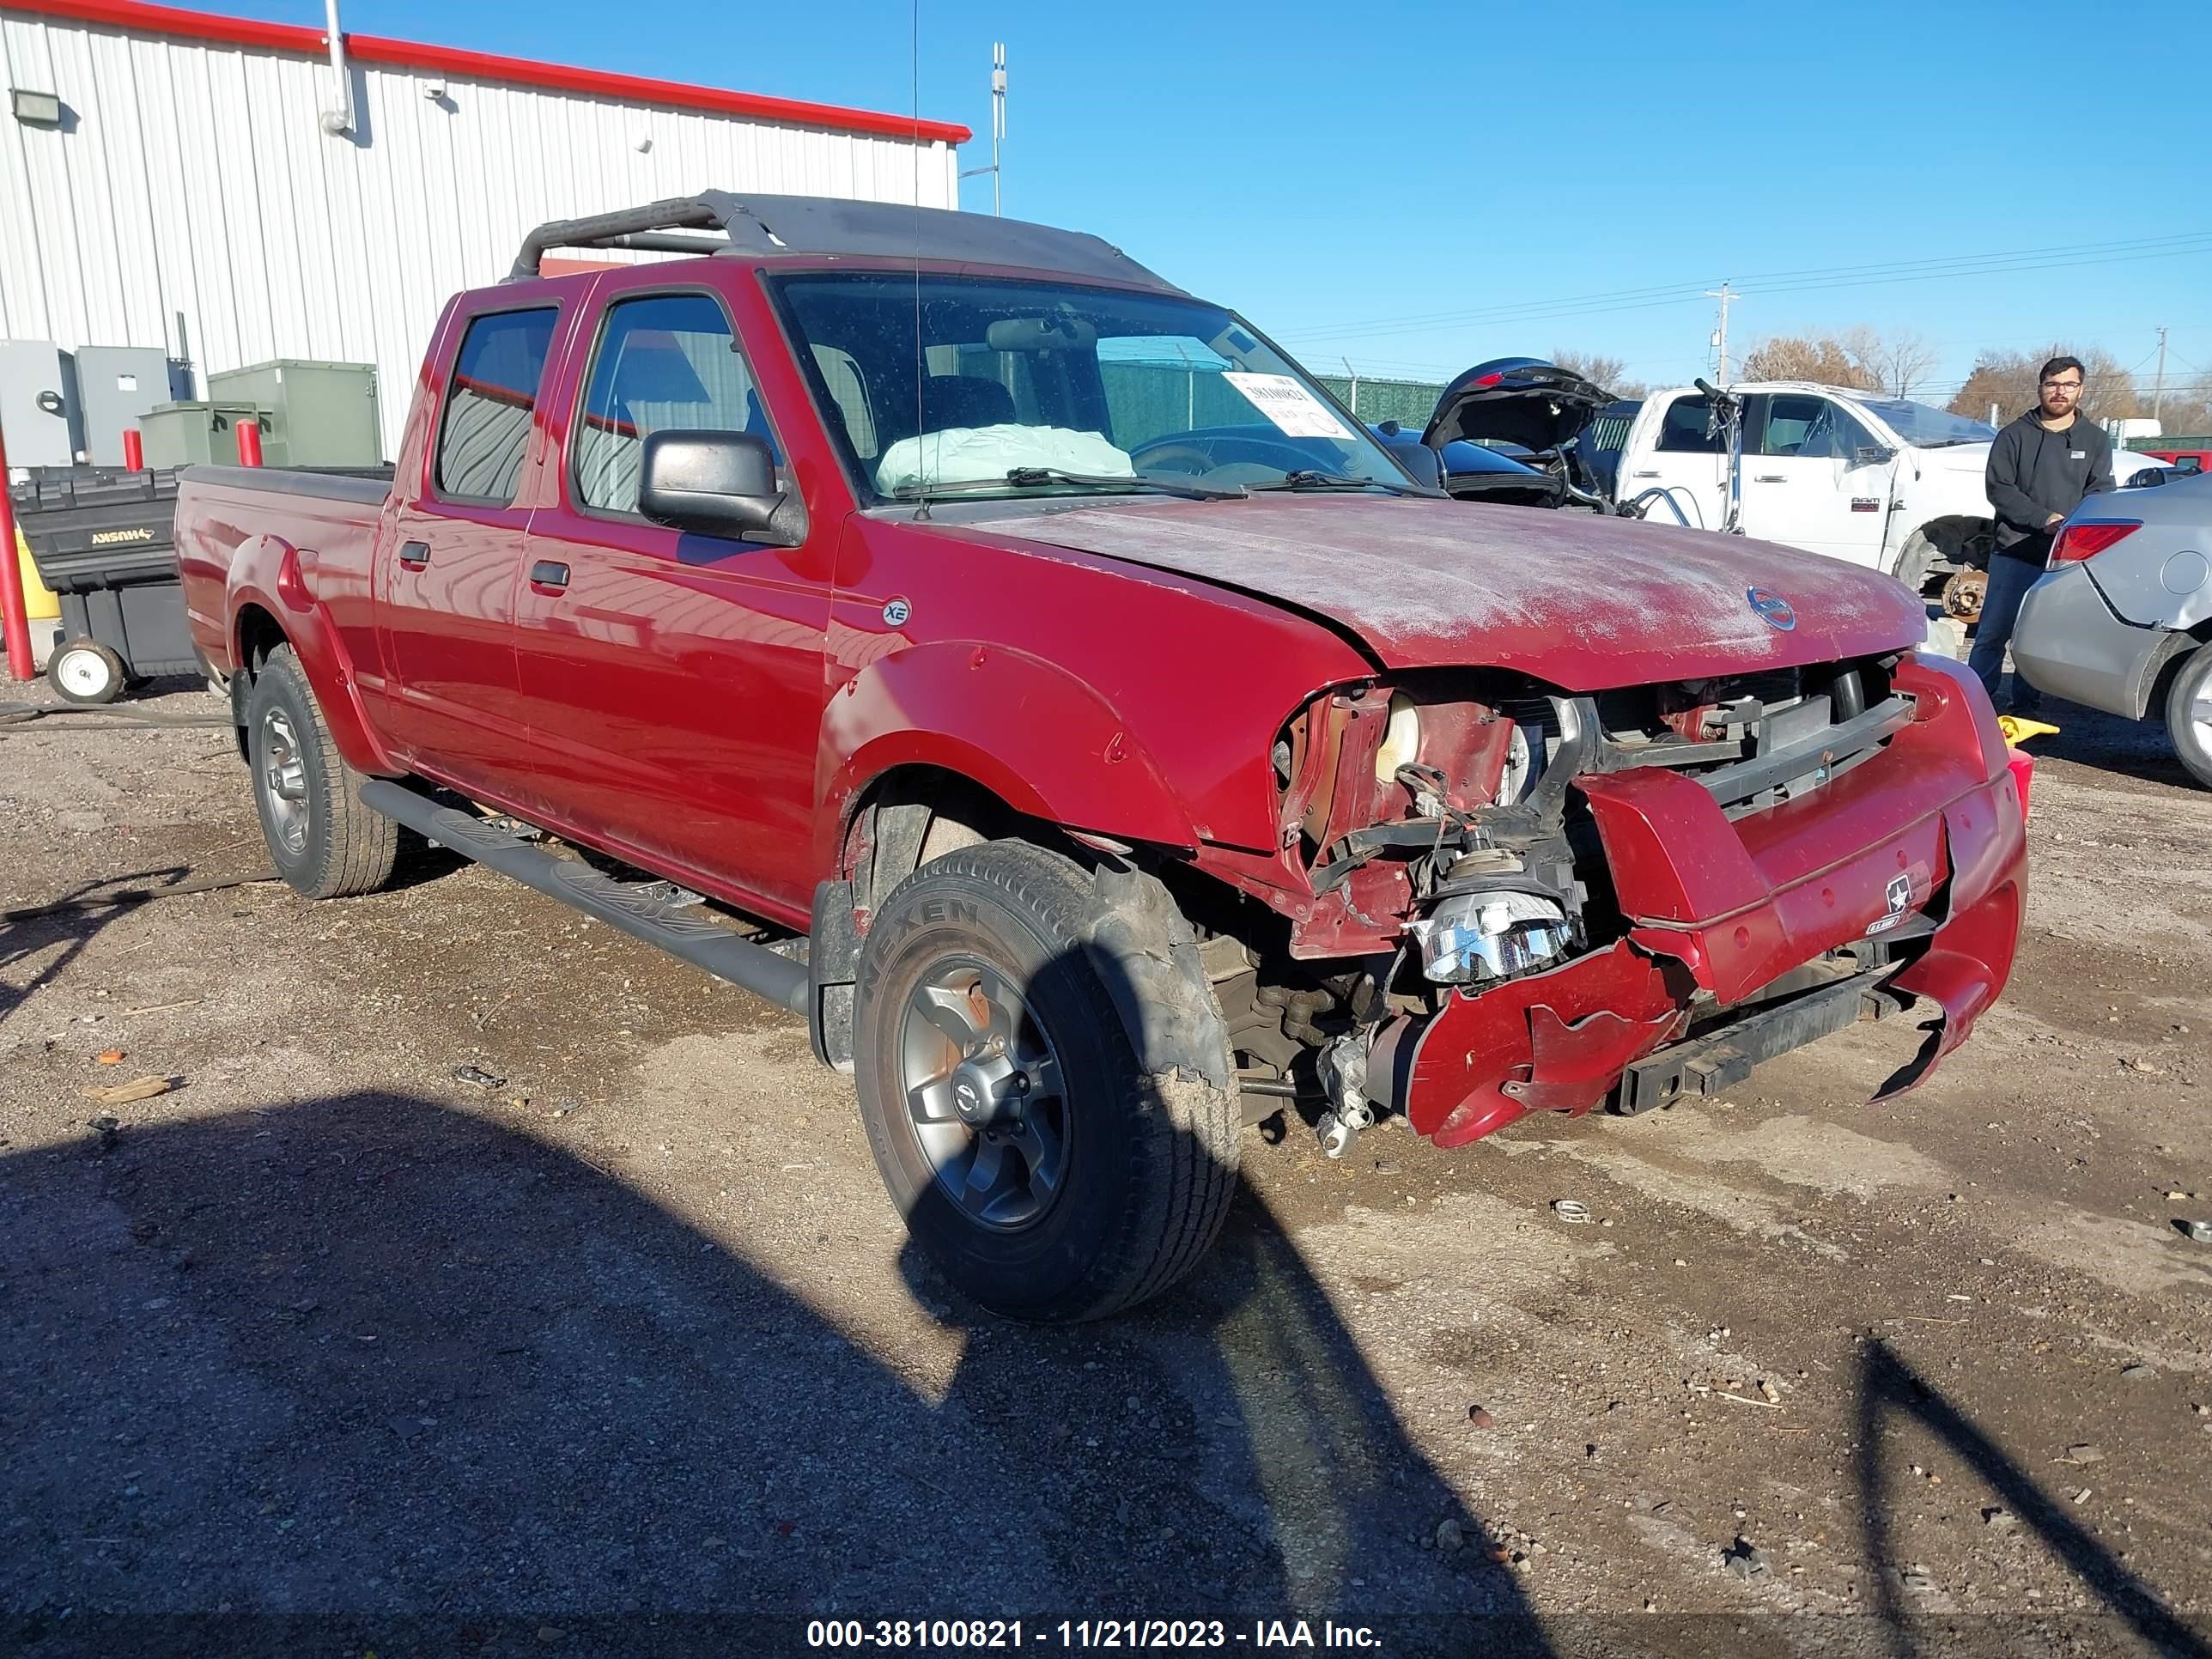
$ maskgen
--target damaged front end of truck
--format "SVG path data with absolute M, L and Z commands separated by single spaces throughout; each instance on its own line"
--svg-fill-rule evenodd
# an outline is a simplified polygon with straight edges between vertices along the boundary
M 1966 1036 L 2008 976 L 2023 904 L 2022 808 L 1978 684 L 1946 659 L 1891 653 L 1843 661 L 1575 695 L 1505 673 L 1431 669 L 1331 689 L 1296 713 L 1273 746 L 1281 842 L 1274 860 L 1221 872 L 1281 915 L 1282 942 L 1273 950 L 1218 937 L 1208 951 L 1249 1100 L 1311 1100 L 1332 1157 L 1381 1113 L 1398 1112 L 1439 1146 L 1462 1146 L 1531 1111 L 1635 1113 L 1734 1086 L 1757 1064 L 1857 1022 L 1931 1002 L 1924 1042 L 1880 1097 L 1911 1088 Z

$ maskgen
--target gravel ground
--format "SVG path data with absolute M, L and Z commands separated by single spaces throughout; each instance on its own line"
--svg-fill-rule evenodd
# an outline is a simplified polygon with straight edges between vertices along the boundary
M 1535 1120 L 1455 1153 L 1386 1126 L 1331 1164 L 1303 1131 L 1246 1146 L 1246 1187 L 1218 1250 L 1185 1291 L 1115 1324 L 1042 1333 L 972 1315 L 915 1258 L 873 1172 L 845 1081 L 813 1066 L 801 1024 L 494 876 L 422 859 L 397 891 L 311 907 L 267 881 L 0 922 L 0 1620 L 33 1651 L 114 1614 L 344 1615 L 396 1650 L 559 1651 L 638 1651 L 641 1613 L 1169 1617 L 1383 1620 L 1400 1653 L 1434 1631 L 1391 1614 L 1508 1614 L 1527 1650 L 2202 1652 L 2212 1620 L 2212 1251 L 2174 1224 L 2211 1214 L 2211 808 L 2148 732 L 2074 710 L 2038 749 L 2030 920 L 2011 993 L 1932 1085 L 1886 1109 L 1863 1103 L 1915 1042 L 1908 1020 L 1863 1028 L 1765 1068 L 1732 1097 L 1633 1119 Z M 82 719 L 15 728 L 0 744 L 0 908 L 258 873 L 264 864 L 243 770 L 222 731 L 108 730 Z M 149 1076 L 172 1085 L 156 1098 L 106 1105 L 82 1091 Z M 191 714 L 217 707 L 191 690 L 127 706 Z

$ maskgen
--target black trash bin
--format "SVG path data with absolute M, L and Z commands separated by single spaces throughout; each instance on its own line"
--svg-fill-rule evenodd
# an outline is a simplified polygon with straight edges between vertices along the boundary
M 174 557 L 173 520 L 177 488 L 175 471 L 134 471 L 82 467 L 30 469 L 29 480 L 12 491 L 15 515 L 40 579 L 59 600 L 64 635 L 48 663 L 48 680 L 64 700 L 82 705 L 110 702 L 134 680 L 165 675 L 197 675 L 204 672 L 192 644 Z

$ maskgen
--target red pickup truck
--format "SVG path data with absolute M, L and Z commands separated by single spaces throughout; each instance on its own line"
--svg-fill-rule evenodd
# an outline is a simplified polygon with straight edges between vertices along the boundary
M 1741 538 L 1443 497 L 1237 313 L 1192 297 L 1094 237 L 944 211 L 712 192 L 533 232 L 507 282 L 453 300 L 428 348 L 391 483 L 208 467 L 184 475 L 176 544 L 196 641 L 232 702 L 273 859 L 309 898 L 376 888 L 404 824 L 805 1015 L 820 1059 L 851 1071 L 879 1171 L 916 1238 L 963 1292 L 1008 1316 L 1065 1320 L 1109 1314 L 1171 1285 L 1203 1254 L 1230 1202 L 1242 1126 L 1289 1110 L 1314 1121 L 1332 1155 L 1383 1112 L 1449 1146 L 1535 1111 L 1638 1110 L 1729 1087 L 1771 1055 L 1924 998 L 1935 1014 L 1902 1088 L 1963 1039 L 2008 978 L 2024 901 L 2024 816 L 1988 702 L 1959 665 L 1922 653 L 1923 608 L 1889 578 Z M 690 254 L 546 278 L 538 258 L 553 246 Z

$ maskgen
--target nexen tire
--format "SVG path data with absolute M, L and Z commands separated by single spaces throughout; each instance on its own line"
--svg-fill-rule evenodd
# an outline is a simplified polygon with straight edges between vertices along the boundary
M 398 824 L 362 805 L 356 793 L 361 779 L 339 757 L 303 669 L 289 645 L 271 650 L 255 678 L 246 702 L 247 751 L 264 840 L 279 873 L 302 896 L 319 900 L 374 891 L 389 881 L 397 857 Z
M 860 963 L 856 993 L 855 1079 L 860 1110 L 880 1175 L 916 1243 L 958 1291 L 997 1314 L 1031 1321 L 1061 1322 L 1104 1317 L 1158 1294 L 1188 1273 L 1213 1241 L 1233 1194 L 1239 1118 L 1234 1091 L 1184 1068 L 1147 1070 L 1124 1013 L 1136 975 L 1116 987 L 1117 956 L 1095 941 L 1108 909 L 1091 877 L 1071 860 L 1028 843 L 997 841 L 961 849 L 924 866 L 895 890 L 872 919 Z M 1012 1224 L 994 1224 L 954 1197 L 963 1136 L 971 1156 L 982 1137 L 939 1120 L 920 1124 L 910 1097 L 930 1071 L 915 1060 L 933 1033 L 914 1024 L 918 994 L 970 973 L 997 981 L 1026 1034 L 1018 1048 L 1049 1049 L 1042 1076 L 1057 1079 L 1057 1103 L 1031 1096 L 1028 1103 L 1061 1152 L 1057 1183 L 1032 1215 Z M 1194 991 L 1212 1003 L 1202 978 Z

